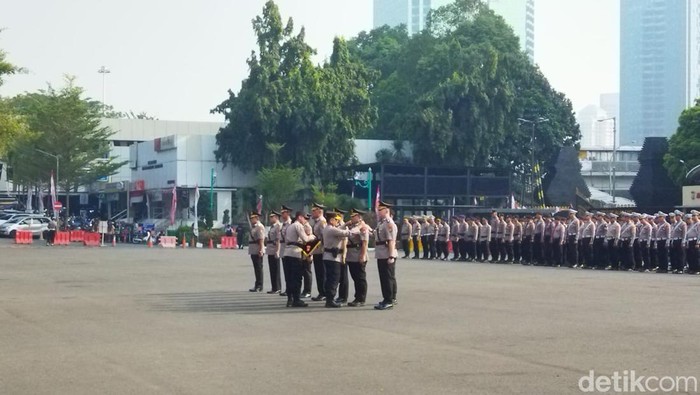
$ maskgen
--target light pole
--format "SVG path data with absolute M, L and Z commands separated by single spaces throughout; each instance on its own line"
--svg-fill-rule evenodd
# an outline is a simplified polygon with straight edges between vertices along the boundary
M 105 101 L 105 91 L 106 93 L 105 84 L 106 74 L 108 74 L 112 72 L 108 69 L 107 69 L 104 65 L 100 67 L 97 72 L 102 75 L 102 114 L 104 117 L 105 113 L 106 104 Z
M 617 145 L 617 141 L 616 132 L 617 134 L 616 125 L 616 117 L 607 118 L 598 120 L 598 122 L 602 122 L 611 121 L 613 122 L 613 151 L 611 168 L 612 174 L 612 183 L 611 187 L 612 203 L 615 204 L 616 202 L 616 161 Z
M 209 195 L 210 201 L 210 212 L 212 216 L 214 215 L 213 210 L 214 199 L 213 194 L 213 189 L 215 182 L 216 178 L 216 174 L 213 167 L 211 168 L 210 177 L 210 197 Z
M 56 161 L 56 185 L 55 183 L 56 195 L 59 195 L 58 194 L 58 187 L 60 178 L 59 177 L 59 164 L 60 166 L 59 156 L 42 150 L 35 147 L 35 151 L 54 158 Z M 55 208 L 54 209 L 54 215 L 58 218 Z M 57 196 L 56 197 L 57 200 Z
M 539 117 L 535 120 L 526 119 L 522 118 L 518 118 L 518 120 L 521 125 L 525 123 L 532 125 L 531 146 L 530 176 L 530 182 L 529 180 L 530 187 L 532 194 L 532 201 L 534 206 L 535 197 L 534 192 L 534 183 L 535 149 L 535 133 L 537 126 L 541 123 L 545 123 L 551 121 L 547 118 Z

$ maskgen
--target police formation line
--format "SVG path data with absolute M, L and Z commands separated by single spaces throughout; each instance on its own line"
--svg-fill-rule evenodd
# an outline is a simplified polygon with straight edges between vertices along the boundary
M 270 274 L 271 290 L 267 294 L 277 294 L 288 297 L 286 307 L 305 307 L 309 305 L 301 299 L 311 297 L 313 283 L 312 268 L 314 272 L 318 294 L 311 301 L 325 302 L 325 307 L 338 308 L 343 306 L 360 307 L 365 305 L 367 293 L 366 265 L 368 260 L 368 247 L 371 233 L 375 237 L 375 251 L 383 299 L 373 307 L 378 310 L 392 309 L 396 305 L 397 285 L 395 274 L 396 259 L 398 255 L 396 243 L 398 236 L 398 229 L 392 218 L 389 204 L 382 202 L 378 205 L 378 221 L 376 229 L 371 229 L 363 220 L 364 212 L 357 210 L 350 211 L 350 221 L 344 222 L 345 211 L 335 209 L 329 212 L 321 204 L 313 204 L 310 215 L 300 211 L 294 213 L 288 206 L 282 206 L 280 211 L 270 213 L 270 228 L 266 235 L 257 211 L 250 214 L 251 228 L 248 251 L 254 267 L 255 283 L 250 292 L 263 292 L 263 256 L 267 255 Z M 349 282 L 350 276 L 354 283 L 354 299 L 348 304 Z M 281 282 L 280 259 L 284 274 L 286 289 L 282 291 Z
M 489 217 L 467 217 L 460 215 L 452 218 L 449 224 L 435 217 L 420 217 L 404 218 L 400 235 L 405 259 L 413 249 L 413 259 L 440 259 L 445 260 L 449 259 L 448 240 L 451 244 L 453 251 L 452 261 L 469 261 L 499 263 L 518 263 L 526 265 L 651 272 L 700 274 L 698 238 L 700 234 L 699 212 L 694 210 L 687 214 L 677 211 L 666 213 L 660 212 L 653 214 L 627 213 L 578 212 L 574 210 L 566 210 L 550 217 L 538 213 L 533 216 L 505 216 L 493 211 Z M 422 246 L 422 258 L 418 246 Z

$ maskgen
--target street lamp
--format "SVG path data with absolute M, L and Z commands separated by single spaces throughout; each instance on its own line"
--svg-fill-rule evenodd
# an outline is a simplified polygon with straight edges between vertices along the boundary
M 104 65 L 100 67 L 97 72 L 102 75 L 102 114 L 104 118 L 106 105 L 105 100 L 105 82 L 106 74 L 108 74 L 112 72 L 108 69 L 104 66 Z
M 58 187 L 60 178 L 59 177 L 59 167 L 60 163 L 59 160 L 59 156 L 42 150 L 37 148 L 35 148 L 35 152 L 36 151 L 50 157 L 53 157 L 56 161 L 56 186 L 55 184 L 56 192 L 56 196 L 58 193 Z M 56 217 L 57 219 L 58 217 L 55 208 L 54 209 L 54 213 Z
M 617 121 L 616 117 L 609 117 L 611 118 L 600 119 L 596 122 L 600 122 L 613 121 L 613 151 L 611 168 L 612 172 L 612 183 L 611 187 L 612 203 L 615 204 L 616 202 L 616 164 L 617 142 L 617 136 L 616 138 L 617 130 L 616 125 Z
M 216 179 L 216 174 L 214 169 L 212 166 L 210 174 L 210 212 L 213 216 L 213 206 L 214 204 L 213 189 Z
M 530 183 L 531 192 L 533 193 L 532 197 L 533 205 L 535 200 L 534 195 L 534 181 L 535 145 L 535 133 L 537 126 L 542 123 L 546 123 L 550 121 L 548 118 L 539 117 L 535 120 L 520 118 L 517 119 L 520 125 L 524 124 L 528 124 L 532 125 L 531 145 L 530 180 L 529 185 Z

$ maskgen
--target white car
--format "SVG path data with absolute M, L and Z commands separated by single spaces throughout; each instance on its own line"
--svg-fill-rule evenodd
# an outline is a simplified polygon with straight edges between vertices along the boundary
M 31 231 L 33 236 L 39 236 L 43 232 L 48 230 L 49 218 L 32 216 L 30 217 L 25 216 L 23 217 L 17 217 L 10 220 L 1 225 L 0 226 L 0 236 L 4 236 L 14 238 L 17 230 L 24 231 L 26 230 Z
M 0 225 L 1 225 L 11 220 L 22 217 L 43 217 L 43 215 L 39 214 L 20 213 L 18 212 L 9 212 L 11 213 L 3 212 L 5 213 L 0 213 Z

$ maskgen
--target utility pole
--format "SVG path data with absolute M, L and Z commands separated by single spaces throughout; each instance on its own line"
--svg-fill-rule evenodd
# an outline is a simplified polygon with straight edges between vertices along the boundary
M 108 74 L 112 72 L 108 69 L 107 69 L 104 65 L 100 67 L 97 72 L 102 75 L 102 114 L 103 118 L 105 116 L 106 106 L 105 99 L 106 101 L 106 74 Z
M 611 121 L 613 122 L 613 151 L 611 163 L 612 183 L 611 189 L 612 201 L 613 204 L 616 204 L 616 164 L 617 144 L 617 140 L 616 133 L 617 135 L 616 121 L 616 117 L 607 118 L 598 120 L 598 122 L 602 122 Z

